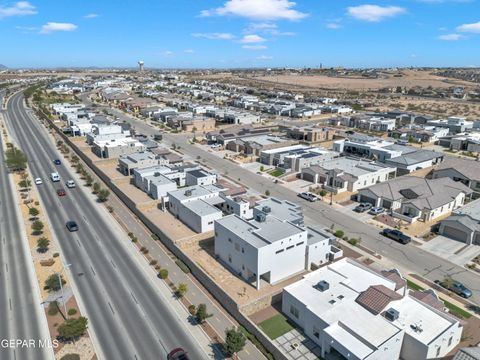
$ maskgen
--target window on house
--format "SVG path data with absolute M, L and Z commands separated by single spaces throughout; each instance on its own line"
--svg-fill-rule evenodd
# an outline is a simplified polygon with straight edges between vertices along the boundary
M 302 242 L 297 243 L 296 246 L 299 246 L 304 244 L 303 240 Z
M 228 260 L 231 264 L 232 261 L 232 258 L 230 254 L 228 256 Z
M 243 247 L 242 246 L 241 252 L 244 253 L 245 251 Z
M 453 339 L 453 337 L 450 337 L 448 341 L 448 346 L 451 346 Z
M 232 243 L 232 239 L 230 238 L 228 238 L 228 240 L 231 244 Z
M 290 312 L 294 317 L 298 318 L 299 316 L 299 312 L 297 308 L 295 306 L 291 305 L 290 308 Z
M 440 355 L 441 350 L 441 346 L 440 345 L 437 349 L 436 353 L 436 357 L 439 357 Z
M 212 225 L 213 223 L 213 221 L 209 221 L 208 224 L 208 225 Z
M 281 250 L 278 250 L 274 253 L 278 254 L 284 251 L 284 249 L 279 249 Z
M 315 326 L 313 326 L 313 332 L 314 338 L 315 336 L 318 340 L 320 334 L 318 328 Z
M 294 248 L 294 245 L 290 245 L 292 246 L 288 246 L 286 249 L 286 250 L 290 250 L 290 249 Z

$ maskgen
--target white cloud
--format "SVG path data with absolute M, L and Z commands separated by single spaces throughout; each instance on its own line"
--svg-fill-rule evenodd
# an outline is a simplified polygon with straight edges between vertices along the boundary
M 338 29 L 342 27 L 339 23 L 335 22 L 330 22 L 332 23 L 327 23 L 326 26 L 328 29 Z
M 272 60 L 273 58 L 272 56 L 262 55 L 258 57 L 257 56 L 257 60 Z
M 252 50 L 263 50 L 267 48 L 267 46 L 263 45 L 243 45 L 242 47 L 243 49 Z
M 186 49 L 185 48 L 184 53 L 192 54 L 196 52 L 192 49 Z
M 358 20 L 366 21 L 371 22 L 378 22 L 388 18 L 396 16 L 405 13 L 406 11 L 404 8 L 396 6 L 386 6 L 384 7 L 376 5 L 364 4 L 366 5 L 362 5 L 350 7 L 347 8 L 347 14 L 352 17 Z
M 308 15 L 292 8 L 296 6 L 296 3 L 288 0 L 227 0 L 222 7 L 209 10 L 203 10 L 200 15 L 203 16 L 223 16 L 230 15 L 244 17 L 254 19 L 259 19 L 272 20 L 276 19 L 295 20 L 300 20 Z
M 202 38 L 216 40 L 232 40 L 234 37 L 235 36 L 229 33 L 194 33 L 191 35 L 198 38 Z
M 246 35 L 239 41 L 242 43 L 258 43 L 265 42 L 266 40 L 266 39 L 256 34 L 249 34 L 251 35 Z
M 480 33 L 480 22 L 475 23 L 465 24 L 464 24 L 457 27 L 456 30 L 460 32 L 461 32 Z
M 99 15 L 95 13 L 91 13 L 84 16 L 85 19 L 90 19 L 97 18 Z
M 70 32 L 74 31 L 78 28 L 77 25 L 70 23 L 66 23 L 48 22 L 48 23 L 42 26 L 40 33 L 46 34 L 57 31 Z
M 292 36 L 296 34 L 292 32 L 284 32 L 279 30 L 277 25 L 275 23 L 267 22 L 262 22 L 260 23 L 250 23 L 244 31 L 244 33 L 250 34 L 253 33 L 259 33 L 266 34 L 274 36 Z
M 440 40 L 449 41 L 457 41 L 461 39 L 462 39 L 462 35 L 453 33 L 451 34 L 447 34 L 438 36 L 439 41 Z
M 160 54 L 163 56 L 173 56 L 174 54 L 174 52 L 169 50 L 165 50 L 167 51 L 164 51 Z
M 6 17 L 19 16 L 33 15 L 37 14 L 37 11 L 35 7 L 27 1 L 21 1 L 17 2 L 13 5 L 8 7 L 6 6 L 0 6 L 0 18 Z
M 26 32 L 35 31 L 39 29 L 35 27 L 21 26 L 16 26 L 15 28 L 19 30 L 21 30 Z

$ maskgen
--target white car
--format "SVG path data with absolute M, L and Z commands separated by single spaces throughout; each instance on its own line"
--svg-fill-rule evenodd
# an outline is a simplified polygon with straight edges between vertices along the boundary
M 52 172 L 50 177 L 51 177 L 52 182 L 59 182 L 61 178 L 60 179 L 60 175 L 56 172 Z
M 297 194 L 298 196 L 306 200 L 311 202 L 315 202 L 317 199 L 317 198 L 313 193 L 309 192 L 302 192 Z
M 75 186 L 76 186 L 74 181 L 73 180 L 69 180 L 66 182 L 66 186 L 69 188 L 75 188 Z
M 35 178 L 35 181 L 34 181 L 36 185 L 40 185 L 44 183 L 43 182 L 41 178 Z

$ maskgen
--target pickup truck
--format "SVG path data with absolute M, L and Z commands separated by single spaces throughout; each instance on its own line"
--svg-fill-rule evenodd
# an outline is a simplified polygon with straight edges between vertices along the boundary
M 402 233 L 401 231 L 392 229 L 385 229 L 382 231 L 382 235 L 403 244 L 407 244 L 411 241 L 411 237 L 408 236 Z

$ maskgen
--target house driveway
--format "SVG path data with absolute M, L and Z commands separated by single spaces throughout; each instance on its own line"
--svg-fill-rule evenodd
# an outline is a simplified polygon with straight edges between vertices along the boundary
M 480 254 L 480 246 L 472 245 L 465 245 L 467 244 L 442 236 L 437 236 L 429 241 L 424 243 L 421 248 L 434 254 L 438 256 L 448 260 L 460 266 L 464 266 L 465 264 L 469 262 L 475 257 Z

